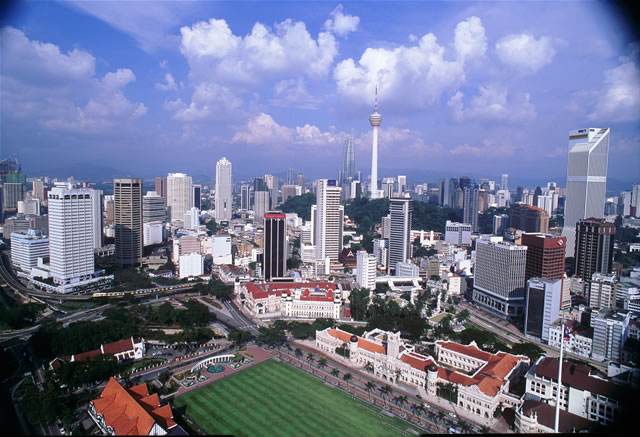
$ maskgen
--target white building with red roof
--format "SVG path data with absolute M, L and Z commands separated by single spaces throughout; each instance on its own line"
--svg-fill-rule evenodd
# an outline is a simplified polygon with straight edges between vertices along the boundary
M 177 426 L 170 405 L 161 406 L 159 398 L 157 393 L 149 394 L 147 384 L 143 383 L 128 389 L 121 386 L 116 379 L 111 378 L 98 398 L 89 403 L 88 412 L 103 434 L 108 435 L 165 435 L 173 428 Z
M 248 283 L 240 284 L 237 288 L 237 294 L 236 299 L 249 310 L 254 317 L 284 317 L 309 319 L 324 318 L 339 319 L 342 302 L 340 293 L 335 284 L 328 282 L 284 282 L 282 283 Z
M 334 328 L 316 332 L 316 348 L 328 354 L 337 354 L 336 348 L 346 348 L 349 352 L 348 358 L 354 367 L 365 368 L 370 362 L 374 375 L 391 383 L 398 382 L 416 386 L 419 392 L 427 396 L 437 396 L 438 385 L 452 383 L 457 389 L 457 407 L 466 409 L 468 413 L 484 418 L 493 418 L 493 413 L 501 402 L 506 407 L 517 407 L 521 400 L 509 392 L 510 384 L 524 375 L 528 368 L 530 361 L 526 356 L 509 354 L 502 352 L 494 354 L 483 351 L 473 342 L 466 346 L 452 342 L 440 341 L 435 342 L 436 359 L 417 353 L 412 345 L 403 342 L 397 329 L 389 332 L 377 329 L 364 333 L 362 337 Z
M 114 355 L 117 361 L 128 359 L 136 360 L 143 358 L 146 351 L 145 342 L 143 338 L 137 339 L 129 338 L 106 344 L 102 344 L 98 349 L 78 354 L 56 358 L 49 363 L 49 368 L 53 370 L 57 369 L 63 362 L 86 361 L 94 358 L 99 355 L 108 354 Z

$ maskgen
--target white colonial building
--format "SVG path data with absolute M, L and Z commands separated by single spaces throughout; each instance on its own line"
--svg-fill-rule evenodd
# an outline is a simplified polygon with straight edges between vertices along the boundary
M 418 387 L 418 392 L 428 396 L 437 396 L 439 385 L 452 383 L 457 389 L 457 405 L 478 417 L 489 418 L 501 402 L 506 407 L 517 407 L 520 401 L 518 397 L 509 393 L 510 384 L 525 373 L 530 361 L 527 357 L 500 352 L 495 354 L 482 351 L 473 342 L 467 346 L 451 342 L 436 341 L 436 359 L 417 353 L 413 346 L 402 341 L 397 330 L 388 332 L 377 329 L 365 333 L 360 337 L 339 329 L 328 328 L 316 333 L 316 348 L 328 354 L 340 354 L 335 349 L 340 348 L 348 350 L 348 359 L 354 367 L 369 367 L 377 377 L 392 382 L 400 382 Z

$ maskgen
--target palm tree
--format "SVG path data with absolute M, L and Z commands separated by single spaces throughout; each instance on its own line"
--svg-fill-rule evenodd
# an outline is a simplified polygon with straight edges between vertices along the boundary
M 347 383 L 347 386 L 349 386 L 349 380 L 353 379 L 352 378 L 352 374 L 350 373 L 345 373 L 343 376 L 343 381 L 344 379 Z
M 366 389 L 368 393 L 369 392 L 371 399 L 371 391 L 376 389 L 376 385 L 374 382 L 370 381 L 368 381 L 366 385 Z
M 425 409 L 425 407 L 423 403 L 420 403 L 416 408 L 416 409 L 418 413 L 424 413 Z
M 302 352 L 300 348 L 296 348 L 295 351 L 295 353 L 296 357 L 300 358 L 302 356 Z
M 340 372 L 339 371 L 337 368 L 333 368 L 331 371 L 331 375 L 335 377 L 338 377 Z
M 364 368 L 365 370 L 369 372 L 373 372 L 374 368 L 373 364 L 371 362 L 367 362 Z
M 442 423 L 444 418 L 446 414 L 441 410 L 439 410 L 438 413 L 438 418 L 441 423 Z
M 485 426 L 481 426 L 481 433 L 484 434 L 488 434 L 490 431 L 489 427 Z
M 327 359 L 323 358 L 320 358 L 317 365 L 319 369 L 323 368 L 327 363 Z
M 408 397 L 405 395 L 401 395 L 399 401 L 400 402 L 400 406 L 404 405 L 403 404 L 408 402 Z
M 396 383 L 398 382 L 402 373 L 402 372 L 400 369 L 396 369 L 394 373 L 396 378 Z
M 469 426 L 467 422 L 461 418 L 458 420 L 458 424 L 462 431 L 466 433 L 467 429 L 468 431 Z
M 314 361 L 314 357 L 313 353 L 309 352 L 308 351 L 307 357 L 307 361 L 310 363 Z

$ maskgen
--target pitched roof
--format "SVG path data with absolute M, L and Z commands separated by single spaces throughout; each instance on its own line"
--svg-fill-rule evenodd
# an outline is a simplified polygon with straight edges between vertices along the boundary
M 433 363 L 433 360 L 429 357 L 413 352 L 405 352 L 400 355 L 400 360 L 408 364 L 412 367 L 416 369 L 421 371 L 425 371 L 426 367 Z
M 121 340 L 111 343 L 103 345 L 103 349 L 105 354 L 116 354 L 135 349 L 131 338 L 127 339 Z
M 246 287 L 247 292 L 251 293 L 253 299 L 263 299 L 273 295 L 279 296 L 284 292 L 291 295 L 297 288 L 304 289 L 307 294 L 311 290 L 315 290 L 316 286 L 320 290 L 324 291 L 328 293 L 333 293 L 336 289 L 336 285 L 329 282 L 320 282 L 296 283 L 286 282 L 284 283 L 247 283 L 243 285 Z M 334 300 L 332 296 L 330 300 Z
M 348 343 L 349 343 L 351 338 L 353 334 L 343 331 L 339 329 L 329 329 L 328 334 L 335 338 L 337 338 L 342 341 Z
M 112 427 L 117 435 L 148 435 L 156 422 L 166 430 L 176 425 L 169 405 L 160 406 L 158 395 L 154 394 L 149 396 L 146 384 L 141 384 L 128 390 L 121 386 L 115 379 L 111 378 L 102 393 L 100 398 L 91 401 L 97 413 L 103 415 L 106 425 Z
M 555 429 L 555 407 L 546 403 L 533 400 L 525 400 L 522 406 L 522 413 L 530 418 L 535 411 L 538 423 L 550 429 Z M 580 416 L 568 412 L 560 408 L 559 433 L 568 433 L 587 429 L 591 427 L 590 421 Z
M 358 347 L 366 350 L 372 352 L 377 353 L 386 354 L 386 350 L 385 347 L 374 342 L 365 339 L 361 337 L 357 337 L 358 341 Z M 337 329 L 329 329 L 328 334 L 344 342 L 349 343 L 353 335 L 351 333 Z

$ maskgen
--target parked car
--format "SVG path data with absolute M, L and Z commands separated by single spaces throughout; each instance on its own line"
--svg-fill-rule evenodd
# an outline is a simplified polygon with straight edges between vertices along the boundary
M 448 412 L 449 416 L 451 416 L 452 418 L 456 418 L 457 416 L 454 412 L 450 412 L 449 414 Z

